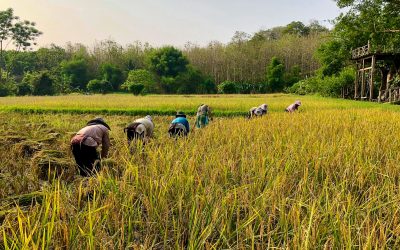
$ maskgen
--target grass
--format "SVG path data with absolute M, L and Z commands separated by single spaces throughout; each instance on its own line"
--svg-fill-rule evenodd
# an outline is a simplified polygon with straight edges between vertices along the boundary
M 0 98 L 0 111 L 9 112 L 17 112 L 27 114 L 38 114 L 53 113 L 119 115 L 144 115 L 148 114 L 157 115 L 173 115 L 178 110 L 184 111 L 190 115 L 194 115 L 197 107 L 202 103 L 206 103 L 213 107 L 215 115 L 220 116 L 242 116 L 248 111 L 250 107 L 257 106 L 263 103 L 267 103 L 271 111 L 276 112 L 281 112 L 297 98 L 308 104 L 302 109 L 311 111 L 320 110 L 355 109 L 378 109 L 398 111 L 400 109 L 393 105 L 377 105 L 373 103 L 365 102 L 354 102 L 354 101 L 312 96 L 301 96 L 277 94 L 267 95 L 218 95 L 180 96 L 170 95 L 162 96 L 158 95 L 142 96 L 135 96 L 127 94 L 113 94 L 111 95 L 87 95 L 89 96 L 76 95 L 49 97 L 6 97 Z
M 65 248 L 70 249 L 168 249 L 172 248 L 207 249 L 246 249 L 287 248 L 291 249 L 384 248 L 397 249 L 400 245 L 399 211 L 400 149 L 400 119 L 397 106 L 366 103 L 314 97 L 302 97 L 302 112 L 291 115 L 283 112 L 283 108 L 298 96 L 268 96 L 253 97 L 238 96 L 228 97 L 140 97 L 143 106 L 168 108 L 193 109 L 201 102 L 210 103 L 218 111 L 244 111 L 249 107 L 266 102 L 271 106 L 272 113 L 261 119 L 247 120 L 242 117 L 217 117 L 208 128 L 194 131 L 187 139 L 174 141 L 168 138 L 167 129 L 172 117 L 155 115 L 156 137 L 145 149 L 143 153 L 131 155 L 126 145 L 122 128 L 136 116 L 104 114 L 105 119 L 110 123 L 112 140 L 111 156 L 100 173 L 93 178 L 63 176 L 47 181 L 40 180 L 34 171 L 35 163 L 41 152 L 58 151 L 64 153 L 59 158 L 68 166 L 73 162 L 68 143 L 70 136 L 92 118 L 92 114 L 48 113 L 30 114 L 3 111 L 0 115 L 0 135 L 5 139 L 0 144 L 0 241 L 5 249 Z M 114 95 L 108 97 L 104 109 L 126 108 L 125 99 L 133 101 L 134 97 Z M 28 140 L 27 146 L 40 144 L 40 151 L 32 157 L 21 154 L 19 145 Z M 101 108 L 101 96 L 91 96 L 87 104 L 78 104 L 90 109 Z M 34 108 L 51 108 L 51 98 L 38 98 Z M 75 101 L 60 101 L 58 108 L 80 108 Z M 15 104 L 13 98 L 5 99 L 22 108 L 29 101 L 22 98 Z M 6 100 L 1 98 L 2 107 L 8 107 Z M 194 124 L 194 117 L 190 117 L 190 123 Z

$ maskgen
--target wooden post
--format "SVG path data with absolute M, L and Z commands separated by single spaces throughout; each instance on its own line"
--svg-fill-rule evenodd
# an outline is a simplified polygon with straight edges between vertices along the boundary
M 360 71 L 362 75 L 361 76 L 361 94 L 360 96 L 362 100 L 365 96 L 365 73 L 364 68 L 365 64 L 365 60 L 363 58 L 362 63 L 362 69 Z
M 355 87 L 354 98 L 357 99 L 358 97 L 358 91 L 359 75 L 359 65 L 357 62 L 357 68 L 355 82 Z
M 372 57 L 372 61 L 370 77 L 370 101 L 372 101 L 374 96 L 373 97 L 374 83 L 374 77 L 375 69 L 376 59 L 374 54 Z

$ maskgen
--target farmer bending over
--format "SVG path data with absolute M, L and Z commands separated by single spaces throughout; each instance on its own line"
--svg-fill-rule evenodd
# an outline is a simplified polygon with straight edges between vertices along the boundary
M 77 133 L 71 140 L 71 148 L 76 162 L 78 166 L 80 175 L 85 176 L 90 176 L 96 173 L 95 172 L 100 170 L 100 159 L 103 158 L 107 157 L 110 145 L 109 132 L 110 128 L 105 122 L 102 118 L 95 118 L 87 123 L 87 125 L 79 131 Z M 102 147 L 101 154 L 101 158 L 100 157 L 97 151 L 97 147 L 101 145 Z
M 188 132 L 189 134 L 190 128 L 189 123 L 184 112 L 178 111 L 176 115 L 176 117 L 171 123 L 168 132 L 170 136 L 175 138 L 181 136 L 187 136 Z
M 301 102 L 298 100 L 296 101 L 292 104 L 288 106 L 285 110 L 287 112 L 292 113 L 296 111 L 301 106 Z
M 267 114 L 268 110 L 268 106 L 265 104 L 263 104 L 258 107 L 254 107 L 250 109 L 248 116 L 249 119 L 255 117 L 260 117 L 266 114 Z
M 127 135 L 128 145 L 130 145 L 132 141 L 140 141 L 144 143 L 142 144 L 146 144 L 150 139 L 153 135 L 154 128 L 154 124 L 150 115 L 147 115 L 146 117 L 134 120 L 133 123 L 132 123 L 125 128 L 124 131 Z
M 211 110 L 209 106 L 204 104 L 201 104 L 198 109 L 197 111 L 196 120 L 196 127 L 198 128 L 202 128 L 208 125 L 210 119 L 212 119 L 211 116 Z

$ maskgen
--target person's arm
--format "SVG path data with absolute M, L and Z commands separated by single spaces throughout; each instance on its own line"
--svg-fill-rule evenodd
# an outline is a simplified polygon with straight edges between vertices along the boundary
M 102 146 L 101 157 L 103 158 L 107 158 L 109 150 L 111 144 L 110 142 L 109 133 L 107 129 L 103 134 L 102 141 Z

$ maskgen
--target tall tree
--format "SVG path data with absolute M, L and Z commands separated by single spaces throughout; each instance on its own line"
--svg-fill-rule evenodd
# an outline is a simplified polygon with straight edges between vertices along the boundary
M 282 91 L 285 85 L 284 84 L 284 76 L 285 70 L 284 66 L 277 57 L 273 57 L 270 63 L 267 68 L 267 74 L 266 78 L 269 89 L 273 92 L 277 92 Z
M 181 51 L 171 46 L 167 46 L 153 51 L 149 56 L 149 66 L 151 70 L 161 77 L 176 77 L 179 73 L 187 71 L 186 67 L 189 63 L 185 56 L 183 55 Z
M 19 17 L 14 15 L 14 10 L 10 8 L 4 11 L 0 11 L 0 82 L 8 79 L 10 68 L 6 67 L 4 50 L 5 52 L 10 44 L 14 45 L 16 51 L 25 50 L 32 46 L 30 45 L 35 45 L 36 38 L 42 34 L 39 30 L 35 28 L 35 23 L 26 20 L 24 21 L 20 21 Z M 4 80 L 3 74 L 3 71 L 6 71 L 6 76 Z

